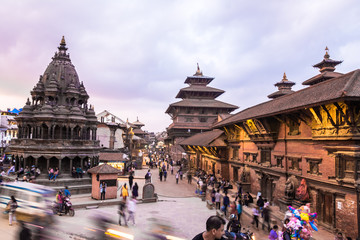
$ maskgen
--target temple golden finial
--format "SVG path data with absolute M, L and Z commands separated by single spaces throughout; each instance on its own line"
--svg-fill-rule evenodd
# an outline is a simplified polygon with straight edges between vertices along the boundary
M 197 70 L 195 74 L 196 75 L 198 75 L 202 76 L 202 71 L 201 73 L 199 65 L 197 62 Z
M 287 77 L 285 72 L 284 72 L 282 81 L 288 81 Z
M 60 45 L 66 45 L 65 39 L 63 35 L 61 41 Z
M 329 50 L 327 46 L 326 46 L 325 50 L 326 52 L 324 56 L 325 59 L 329 59 L 330 57 L 330 56 L 328 52 Z

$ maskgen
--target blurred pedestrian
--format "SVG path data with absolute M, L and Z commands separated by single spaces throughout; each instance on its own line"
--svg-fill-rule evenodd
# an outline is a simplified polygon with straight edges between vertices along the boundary
M 135 200 L 138 196 L 138 185 L 135 181 L 135 183 L 132 190 L 132 196 Z
M 130 191 L 132 189 L 133 181 L 134 178 L 132 173 L 130 173 L 129 178 L 129 185 Z
M 166 181 L 167 175 L 167 170 L 165 170 L 163 171 L 164 181 Z
M 190 172 L 187 173 L 188 184 L 191 184 L 192 182 L 192 176 Z
M 259 217 L 260 212 L 259 214 L 259 208 L 258 206 L 254 206 L 252 210 L 253 212 L 253 219 L 252 224 L 255 224 L 257 229 L 258 229 Z
M 16 217 L 15 214 L 17 207 L 18 207 L 17 202 L 14 196 L 11 196 L 11 198 L 7 205 L 7 208 L 9 212 L 9 225 L 12 226 L 13 219 L 15 221 L 16 221 Z
M 121 193 L 124 200 L 126 201 L 126 200 L 129 195 L 128 189 L 126 185 L 126 183 L 124 183 L 123 187 L 122 185 Z
M 125 224 L 125 226 L 127 226 L 126 211 L 125 212 L 126 208 L 126 202 L 125 200 L 121 200 L 119 206 L 119 211 L 118 209 L 119 217 L 119 224 L 121 227 L 121 220 L 123 217 Z M 136 186 L 136 183 L 135 184 Z
M 177 172 L 175 176 L 176 180 L 176 184 L 178 184 L 179 178 L 179 172 Z
M 136 204 L 136 199 L 133 198 L 129 200 L 128 205 L 128 210 L 129 216 L 127 220 L 128 222 L 132 219 L 133 224 L 135 225 L 135 220 Z
M 266 204 L 265 204 L 262 212 L 263 214 L 263 218 L 264 218 L 262 226 L 262 230 L 264 230 L 265 224 L 267 225 L 267 229 L 269 232 L 271 228 L 270 225 L 270 208 L 268 203 Z
M 220 191 L 219 189 L 218 189 L 215 194 L 215 197 L 216 209 L 220 209 L 221 196 Z
M 223 210 L 226 217 L 227 215 L 227 207 L 229 206 L 230 202 L 230 200 L 228 196 L 227 197 L 227 193 L 225 193 L 225 196 L 223 198 Z
M 19 236 L 19 240 L 31 240 L 32 238 L 31 231 L 28 229 L 23 221 L 20 221 L 20 227 Z
M 236 206 L 238 218 L 238 220 L 241 224 L 242 207 L 242 203 L 241 200 L 239 200 L 237 206 Z

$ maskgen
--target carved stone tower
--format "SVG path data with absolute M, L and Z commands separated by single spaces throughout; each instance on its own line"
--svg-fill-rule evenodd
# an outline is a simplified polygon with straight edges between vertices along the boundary
M 31 92 L 31 101 L 28 99 L 22 111 L 16 119 L 18 123 L 18 138 L 11 141 L 10 148 L 15 160 L 16 169 L 27 166 L 37 165 L 43 173 L 50 167 L 54 168 L 57 166 L 62 173 L 70 173 L 73 167 L 84 167 L 90 164 L 91 166 L 97 163 L 99 149 L 99 143 L 96 139 L 97 119 L 93 107 L 88 105 L 88 101 L 89 97 L 82 82 L 80 83 L 78 75 L 67 51 L 65 40 L 63 36 L 59 47 L 52 60 L 39 80 Z

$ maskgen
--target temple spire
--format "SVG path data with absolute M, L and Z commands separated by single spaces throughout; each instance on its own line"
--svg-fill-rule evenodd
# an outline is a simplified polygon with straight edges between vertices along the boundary
M 65 46 L 66 46 L 66 44 L 64 36 L 63 35 L 60 43 L 60 45 Z
M 336 68 L 335 68 L 337 65 L 342 63 L 343 61 L 334 60 L 330 58 L 329 52 L 329 48 L 326 46 L 325 50 L 325 54 L 324 57 L 322 61 L 312 66 L 319 69 L 320 74 L 317 75 L 307 80 L 302 83 L 304 85 L 313 85 L 333 78 L 338 77 L 342 75 L 342 73 L 335 72 Z
M 285 72 L 284 72 L 282 81 L 288 81 L 287 77 Z
M 196 76 L 203 76 L 202 71 L 201 73 L 199 65 L 197 62 L 197 70 L 195 74 L 193 75 Z
M 291 81 L 288 80 L 285 72 L 284 71 L 283 78 L 279 83 L 278 81 L 275 85 L 277 88 L 278 86 L 278 91 L 273 93 L 269 95 L 268 94 L 268 98 L 274 99 L 281 96 L 289 94 L 295 92 L 291 89 L 294 84 L 295 86 L 295 83 Z
M 63 35 L 60 43 L 60 46 L 58 47 L 59 51 L 59 53 L 66 54 L 66 50 L 67 50 L 66 46 L 66 42 L 64 37 Z
M 330 57 L 329 53 L 328 52 L 329 50 L 327 46 L 326 45 L 325 52 L 324 59 L 329 59 Z

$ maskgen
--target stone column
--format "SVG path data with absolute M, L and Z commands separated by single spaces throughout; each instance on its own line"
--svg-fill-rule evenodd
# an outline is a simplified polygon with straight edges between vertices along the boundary
M 15 158 L 15 171 L 18 171 L 19 169 L 19 158 L 17 155 Z
M 72 172 L 73 164 L 73 159 L 71 157 L 70 162 L 70 174 Z
M 40 131 L 40 137 L 42 140 L 44 136 L 44 132 L 42 126 L 39 127 Z
M 38 158 L 36 158 L 35 161 L 35 166 L 38 167 Z
M 71 140 L 74 139 L 73 136 L 73 128 L 70 128 L 70 138 Z
M 23 159 L 24 163 L 24 170 L 26 166 L 26 158 Z
M 50 126 L 48 129 L 48 139 L 52 139 L 51 134 L 52 130 L 51 132 L 52 127 Z
M 52 134 L 51 139 L 55 139 L 55 127 L 57 126 L 53 125 L 52 128 L 52 132 L 51 130 Z
M 81 163 L 81 168 L 83 171 L 84 166 L 83 168 L 84 159 L 80 159 Z
M 51 160 L 47 159 L 47 166 L 46 170 L 48 170 L 50 166 L 49 163 L 50 165 L 50 161 Z
M 62 173 L 61 165 L 62 159 L 59 159 L 58 163 L 59 162 L 58 164 L 59 172 Z

